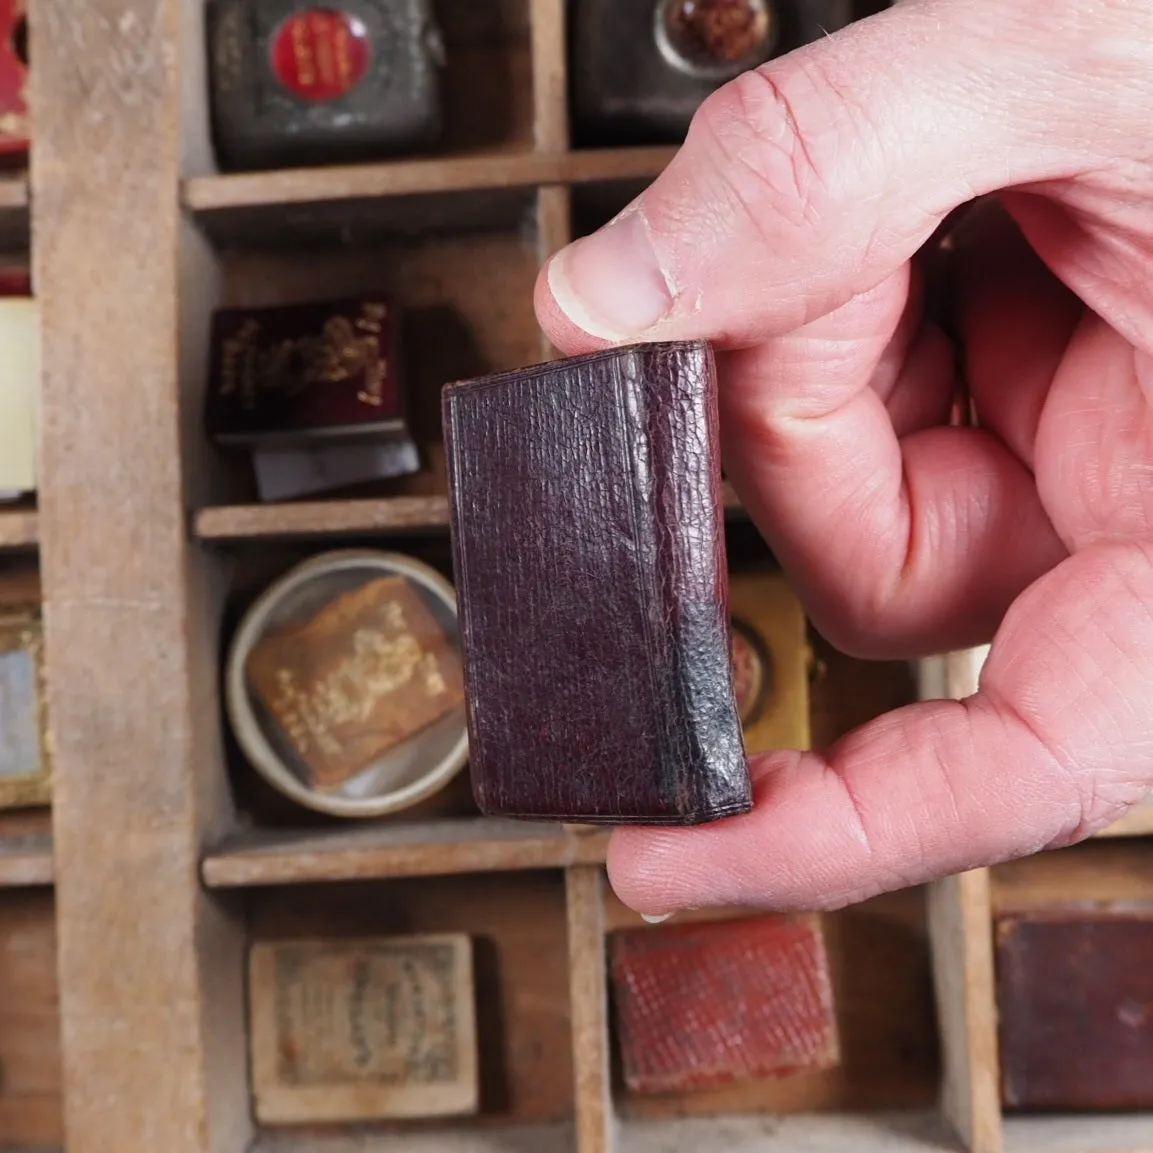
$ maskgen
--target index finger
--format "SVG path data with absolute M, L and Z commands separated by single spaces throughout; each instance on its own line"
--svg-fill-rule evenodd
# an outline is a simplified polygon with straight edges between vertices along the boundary
M 1153 788 L 1153 715 L 1144 702 L 1153 668 L 1153 551 L 1149 546 L 1101 544 L 1075 555 L 1037 583 L 1015 604 L 993 644 L 977 693 L 965 700 L 920 703 L 888 714 L 856 730 L 826 753 L 776 753 L 757 759 L 755 809 L 748 815 L 690 829 L 621 829 L 614 832 L 609 855 L 610 879 L 623 901 L 651 916 L 704 905 L 737 904 L 783 909 L 839 907 L 893 889 L 1076 841 L 1114 821 Z

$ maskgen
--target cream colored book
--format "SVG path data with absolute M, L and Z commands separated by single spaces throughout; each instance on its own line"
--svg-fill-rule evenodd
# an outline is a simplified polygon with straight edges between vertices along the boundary
M 38 400 L 39 394 L 39 318 L 37 302 L 30 298 L 0 298 L 0 491 L 15 493 L 34 491 L 37 485 Z
M 256 1118 L 266 1124 L 364 1121 L 471 1114 L 478 1110 L 478 1065 L 471 939 L 461 934 L 445 934 L 344 940 L 268 941 L 255 944 L 250 953 L 251 1069 Z

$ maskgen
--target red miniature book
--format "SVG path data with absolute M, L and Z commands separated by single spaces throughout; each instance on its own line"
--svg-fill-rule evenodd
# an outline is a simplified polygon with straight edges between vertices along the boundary
M 28 56 L 28 37 L 26 11 L 26 0 L 0 0 L 0 164 L 22 163 L 27 157 L 30 133 L 27 100 Z
M 624 1077 L 629 1090 L 643 1094 L 673 1093 L 754 1078 L 780 1078 L 797 1073 L 834 1067 L 840 1058 L 828 959 L 818 917 L 768 917 L 630 930 L 612 936 L 611 975 Z
M 398 327 L 395 307 L 385 298 L 310 303 L 269 308 L 220 310 L 213 318 L 211 366 L 205 420 L 210 439 L 220 446 L 264 448 L 316 447 L 321 444 L 377 443 L 408 434 L 400 373 Z

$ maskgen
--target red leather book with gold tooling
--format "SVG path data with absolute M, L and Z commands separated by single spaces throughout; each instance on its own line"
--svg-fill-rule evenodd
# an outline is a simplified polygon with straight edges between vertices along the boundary
M 251 309 L 224 309 L 215 314 L 212 325 L 210 374 L 206 407 L 207 432 L 212 442 L 223 446 L 268 448 L 380 440 L 407 433 L 395 306 L 385 297 Z

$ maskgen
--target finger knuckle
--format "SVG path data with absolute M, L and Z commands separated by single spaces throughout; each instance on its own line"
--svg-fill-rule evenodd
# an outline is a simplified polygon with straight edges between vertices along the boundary
M 819 157 L 819 131 L 809 110 L 815 103 L 810 79 L 802 72 L 779 73 L 768 67 L 745 73 L 710 96 L 700 107 L 691 129 L 714 160 L 713 171 L 723 183 L 731 205 L 749 219 L 758 230 L 772 232 L 775 242 L 788 232 L 804 226 L 807 230 L 824 219 L 829 185 Z

